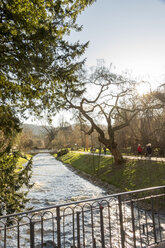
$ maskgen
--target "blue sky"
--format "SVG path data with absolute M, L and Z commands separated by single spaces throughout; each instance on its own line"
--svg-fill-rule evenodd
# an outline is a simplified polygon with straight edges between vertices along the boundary
M 139 77 L 154 82 L 154 85 L 157 85 L 164 80 L 165 64 L 165 1 L 161 0 L 97 0 L 94 4 L 86 9 L 78 18 L 78 23 L 83 25 L 83 31 L 78 33 L 72 32 L 69 38 L 73 41 L 79 40 L 83 42 L 90 41 L 89 46 L 85 54 L 88 66 L 93 66 L 97 64 L 96 59 L 104 59 L 107 66 L 111 63 L 115 66 L 117 71 L 124 71 L 126 70 Z
M 97 0 L 94 4 L 87 8 L 78 18 L 78 23 L 83 25 L 83 31 L 78 33 L 72 32 L 69 39 L 73 41 L 81 40 L 79 41 L 84 42 L 91 41 L 85 55 L 87 59 L 87 66 L 97 66 L 97 59 L 104 59 L 107 66 L 111 64 L 115 66 L 117 71 L 127 71 L 141 79 L 147 80 L 151 82 L 153 88 L 157 87 L 160 83 L 165 82 L 165 0 Z M 146 85 L 138 90 L 141 94 L 146 92 Z M 66 120 L 70 118 L 68 112 L 65 116 Z M 55 119 L 55 123 L 58 122 L 58 114 Z

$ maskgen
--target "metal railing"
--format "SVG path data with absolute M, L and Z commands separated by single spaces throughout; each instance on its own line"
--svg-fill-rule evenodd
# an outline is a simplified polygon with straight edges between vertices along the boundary
M 80 201 L 53 206 L 42 209 L 34 210 L 0 217 L 0 247 L 7 248 L 37 248 L 52 247 L 65 248 L 69 247 L 78 248 L 82 247 L 103 248 L 113 247 L 114 248 L 145 247 L 165 241 L 165 186 L 157 187 L 111 195 L 100 198 Z

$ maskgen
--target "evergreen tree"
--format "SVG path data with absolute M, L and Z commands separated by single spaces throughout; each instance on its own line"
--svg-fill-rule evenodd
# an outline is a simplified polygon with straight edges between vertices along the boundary
M 1 21 L 0 30 L 0 51 L 1 55 L 0 62 L 0 105 L 5 105 L 7 104 L 17 106 L 17 109 L 23 111 L 29 108 L 34 109 L 39 113 L 41 109 L 50 104 L 47 94 L 49 88 L 56 94 L 52 97 L 58 97 L 57 85 L 63 88 L 65 80 L 69 82 L 76 81 L 77 76 L 77 72 L 81 67 L 84 61 L 78 61 L 79 56 L 83 54 L 88 43 L 82 44 L 78 42 L 72 44 L 65 40 L 63 36 L 69 35 L 71 30 L 80 31 L 82 27 L 78 26 L 76 22 L 77 15 L 83 11 L 85 8 L 95 0 L 46 0 L 39 0 L 35 1 L 27 0 L 1 0 L 0 5 L 0 17 Z M 69 86 L 74 88 L 74 83 Z
M 13 109 L 12 109 L 8 106 L 2 106 L 4 105 L 0 106 L 0 153 L 7 152 L 9 153 L 11 148 L 15 137 L 21 130 L 20 126 L 20 122 Z
M 0 170 L 1 174 L 0 185 L 0 199 L 5 205 L 8 214 L 16 211 L 20 211 L 24 206 L 26 202 L 26 194 L 20 191 L 24 184 L 29 187 L 29 181 L 30 177 L 29 173 L 31 162 L 24 169 L 19 172 L 15 171 L 18 157 L 17 153 L 10 154 L 10 150 L 12 146 L 13 139 L 20 129 L 20 123 L 13 109 L 17 110 L 21 114 L 27 110 L 34 111 L 38 114 L 45 108 L 55 111 L 59 107 L 63 107 L 63 101 L 58 102 L 58 96 L 64 88 L 67 80 L 67 86 L 75 91 L 80 85 L 78 81 L 78 72 L 82 67 L 84 60 L 80 61 L 79 58 L 84 52 L 89 42 L 82 44 L 79 42 L 71 43 L 66 40 L 66 36 L 70 34 L 71 30 L 81 31 L 81 27 L 76 24 L 77 15 L 82 12 L 85 8 L 95 0 L 33 0 L 1 0 L 0 3 L 0 100 Z
M 13 141 L 18 132 L 20 132 L 20 124 L 19 120 L 14 112 L 11 108 L 2 106 L 0 108 L 0 215 L 5 213 L 10 214 L 16 211 L 18 212 L 24 208 L 28 200 L 27 198 L 27 194 L 32 185 L 30 184 L 31 170 L 32 161 L 30 160 L 24 168 L 18 168 L 17 165 L 18 159 L 20 156 L 20 152 L 15 152 L 11 153 L 11 149 Z M 25 186 L 23 191 L 21 187 Z
M 33 185 L 29 183 L 29 181 L 31 177 L 31 170 L 32 160 L 30 160 L 26 166 L 22 169 L 18 171 L 17 164 L 19 154 L 18 152 L 10 153 L 5 152 L 1 154 L 0 159 L 0 175 L 1 173 L 0 182 L 0 215 L 7 214 L 12 214 L 12 213 L 21 211 L 25 207 L 28 200 L 27 198 L 27 194 L 29 190 L 32 186 Z M 26 185 L 26 190 L 21 188 Z

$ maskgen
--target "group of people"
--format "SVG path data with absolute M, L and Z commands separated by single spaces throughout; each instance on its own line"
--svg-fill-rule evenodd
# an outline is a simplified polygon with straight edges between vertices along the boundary
M 142 157 L 142 155 L 144 155 L 148 157 L 149 158 L 151 158 L 152 152 L 152 148 L 151 143 L 148 143 L 146 146 L 146 151 L 144 151 L 144 150 L 140 144 L 138 144 L 138 149 L 137 147 L 138 155 Z M 96 150 L 96 148 L 91 147 L 90 151 L 93 152 L 91 151 L 95 152 Z M 106 147 L 103 148 L 104 152 L 104 155 L 106 155 Z M 101 149 L 102 151 L 101 147 L 97 148 L 99 149 L 99 154 L 101 154 Z
M 151 158 L 152 152 L 151 142 L 150 144 L 149 142 L 146 146 L 146 156 L 150 158 Z M 137 147 L 138 155 L 142 156 L 143 154 L 143 150 L 140 144 L 138 144 L 138 149 Z

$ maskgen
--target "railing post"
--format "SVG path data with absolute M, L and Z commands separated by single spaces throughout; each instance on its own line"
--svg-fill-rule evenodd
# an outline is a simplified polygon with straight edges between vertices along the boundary
M 151 199 L 152 211 L 152 217 L 153 225 L 154 239 L 155 243 L 157 243 L 157 238 L 156 233 L 155 222 L 154 209 L 154 205 L 153 198 L 151 195 Z
M 19 223 L 18 221 L 17 234 L 17 247 L 20 248 L 20 232 Z
M 6 230 L 7 227 L 5 223 L 4 230 L 4 248 L 6 248 L 6 237 L 7 239 Z
M 58 248 L 61 248 L 61 237 L 60 222 L 61 219 L 60 214 L 60 207 L 57 207 L 56 210 L 57 218 L 56 216 L 57 222 L 57 244 Z
M 105 248 L 105 244 L 104 233 L 104 229 L 103 214 L 103 210 L 104 208 L 101 204 L 100 206 L 100 220 L 101 234 L 102 248 Z
M 43 241 L 44 243 L 43 238 L 43 216 L 41 216 L 41 248 L 43 248 Z
M 93 248 L 95 248 L 96 245 L 95 244 L 94 229 L 93 218 L 93 211 L 91 206 L 91 220 L 92 234 Z
M 163 199 L 164 205 L 165 207 L 165 186 L 163 189 L 164 196 Z
M 123 220 L 122 207 L 121 195 L 118 196 L 119 211 L 120 226 L 121 240 L 121 247 L 124 248 L 125 246 L 125 236 L 123 224 Z
M 131 209 L 132 223 L 133 237 L 134 244 L 134 248 L 136 248 L 136 241 L 135 228 L 135 224 L 134 211 L 133 201 L 131 199 Z
M 80 248 L 80 212 L 77 212 L 77 248 Z
M 34 243 L 35 245 L 34 238 L 34 225 L 35 223 L 31 221 L 30 222 L 30 248 L 34 248 Z

